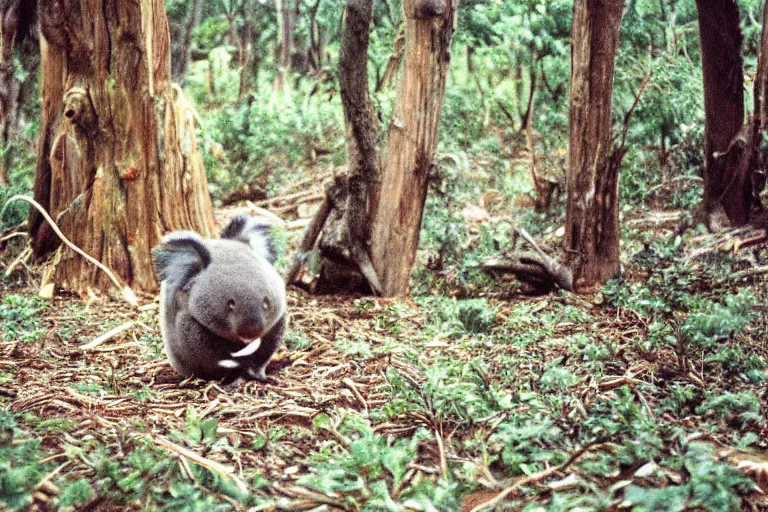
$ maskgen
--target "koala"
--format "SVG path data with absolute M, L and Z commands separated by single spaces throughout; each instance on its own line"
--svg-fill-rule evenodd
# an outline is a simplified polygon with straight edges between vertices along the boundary
M 285 284 L 273 266 L 276 256 L 268 231 L 269 227 L 253 217 L 240 216 L 233 219 L 222 231 L 219 239 L 204 239 L 192 231 L 174 231 L 163 238 L 163 243 L 153 249 L 154 267 L 161 283 L 160 306 L 160 325 L 166 351 L 172 367 L 181 375 L 221 381 L 228 384 L 240 378 L 267 381 L 265 370 L 268 362 L 281 345 L 286 327 L 286 307 Z

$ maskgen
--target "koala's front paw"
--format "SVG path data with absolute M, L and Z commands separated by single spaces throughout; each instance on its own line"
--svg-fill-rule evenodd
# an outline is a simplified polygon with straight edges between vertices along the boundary
M 265 374 L 265 370 L 266 364 L 260 368 L 249 368 L 247 371 L 247 376 L 251 379 L 266 384 L 274 385 L 278 385 L 279 381 L 271 377 L 269 377 Z

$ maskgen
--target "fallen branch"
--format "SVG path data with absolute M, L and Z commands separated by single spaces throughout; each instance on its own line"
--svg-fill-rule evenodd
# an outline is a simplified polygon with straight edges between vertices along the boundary
M 4 277 L 9 277 L 17 265 L 21 264 L 26 267 L 26 261 L 29 256 L 33 253 L 31 247 L 27 246 L 22 252 L 8 267 L 4 273 Z
M 655 192 L 655 191 L 673 183 L 684 181 L 692 181 L 703 182 L 703 178 L 695 175 L 684 175 L 682 176 L 678 176 L 672 179 L 658 184 L 648 189 L 645 193 L 647 196 Z
M 234 470 L 217 462 L 203 457 L 164 438 L 158 437 L 153 439 L 155 445 L 162 447 L 174 452 L 180 456 L 208 469 L 213 472 L 231 479 L 243 493 L 249 493 L 247 485 L 234 474 Z
M 252 214 L 257 214 L 257 215 L 270 220 L 272 224 L 275 224 L 281 226 L 285 226 L 286 222 L 281 218 L 276 215 L 272 212 L 264 208 L 255 205 L 249 201 L 249 208 Z
M 280 196 L 277 196 L 259 201 L 253 202 L 254 206 L 263 207 L 284 203 L 292 203 L 293 207 L 298 202 L 310 202 L 322 199 L 325 197 L 325 193 L 316 193 L 312 190 L 306 190 Z
M 0 217 L 9 203 L 18 200 L 22 200 L 31 204 L 43 217 L 48 223 L 52 229 L 65 245 L 88 261 L 92 263 L 104 272 L 117 288 L 122 290 L 123 298 L 132 306 L 138 306 L 138 300 L 135 294 L 130 287 L 122 285 L 112 271 L 71 242 L 61 231 L 45 209 L 32 198 L 22 195 L 15 195 L 7 200 L 0 211 Z
M 90 350 L 100 345 L 106 341 L 119 334 L 133 327 L 134 322 L 127 322 L 111 330 L 106 333 L 99 336 L 90 342 L 80 347 L 82 351 L 83 350 Z
M 551 476 L 552 475 L 565 469 L 574 463 L 582 456 L 586 453 L 604 445 L 600 444 L 592 444 L 584 447 L 579 450 L 565 462 L 557 466 L 552 467 L 529 476 L 518 479 L 490 500 L 476 506 L 469 512 L 479 512 L 486 509 L 493 509 L 498 505 L 510 494 L 514 491 L 523 486 L 538 482 Z
M 537 290 L 544 292 L 549 291 L 556 286 L 567 291 L 573 291 L 573 280 L 571 271 L 553 259 L 529 252 L 524 252 L 507 255 L 504 259 L 489 259 L 481 266 L 485 271 L 509 273 L 514 274 L 517 279 L 532 286 Z
M 759 266 L 749 269 L 744 270 L 734 273 L 729 276 L 730 280 L 739 280 L 747 277 L 751 277 L 764 274 L 768 274 L 768 264 L 763 266 Z
M 548 256 L 525 229 L 521 228 L 516 230 L 533 248 L 535 252 L 518 252 L 506 255 L 502 258 L 492 258 L 483 263 L 482 268 L 488 272 L 500 272 L 514 274 L 517 279 L 532 286 L 538 291 L 547 292 L 556 287 L 569 291 L 573 291 L 573 276 L 571 270 L 553 258 Z

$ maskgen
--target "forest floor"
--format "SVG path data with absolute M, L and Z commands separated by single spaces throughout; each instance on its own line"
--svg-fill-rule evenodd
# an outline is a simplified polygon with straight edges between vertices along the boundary
M 403 301 L 343 296 L 316 297 L 289 289 L 290 330 L 284 347 L 266 370 L 276 384 L 245 383 L 231 387 L 178 377 L 163 354 L 155 297 L 144 297 L 138 310 L 119 302 L 60 295 L 49 301 L 36 297 L 40 269 L 20 265 L 0 283 L 0 405 L 0 503 L 13 510 L 425 510 L 653 510 L 768 510 L 768 273 L 737 273 L 768 264 L 766 243 L 739 250 L 733 245 L 756 235 L 746 231 L 719 236 L 689 235 L 680 243 L 675 215 L 646 213 L 630 220 L 645 243 L 629 259 L 624 278 L 591 295 L 560 293 L 530 297 L 511 284 L 481 286 L 471 299 L 429 294 Z M 0 258 L 3 273 L 18 254 L 10 244 Z M 283 204 L 282 214 L 296 216 L 299 207 Z M 222 219 L 241 210 L 218 211 Z M 115 328 L 119 331 L 106 339 L 96 339 Z

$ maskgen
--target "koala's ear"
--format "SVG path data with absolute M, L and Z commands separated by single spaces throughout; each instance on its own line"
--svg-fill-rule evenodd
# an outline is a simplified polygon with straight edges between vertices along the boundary
M 196 233 L 189 231 L 178 231 L 165 236 L 162 244 L 152 250 L 155 269 L 157 275 L 161 281 L 168 280 L 170 284 L 178 286 L 208 266 L 211 261 L 211 255 L 202 238 Z
M 221 238 L 237 240 L 247 244 L 256 252 L 273 264 L 278 259 L 271 235 L 271 225 L 256 217 L 250 216 L 242 215 L 233 218 L 220 234 Z

